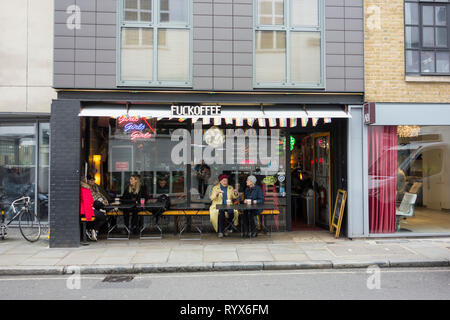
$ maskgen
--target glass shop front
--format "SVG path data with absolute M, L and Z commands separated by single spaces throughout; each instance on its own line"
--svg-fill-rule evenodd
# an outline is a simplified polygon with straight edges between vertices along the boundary
M 212 189 L 219 184 L 219 176 L 225 174 L 228 178 L 228 184 L 238 191 L 238 202 L 243 203 L 248 176 L 256 176 L 256 185 L 261 187 L 265 203 L 280 214 L 269 217 L 262 215 L 257 217 L 258 231 L 270 226 L 272 231 L 305 230 L 328 230 L 333 203 L 332 199 L 346 177 L 345 166 L 346 118 L 280 118 L 281 113 L 271 113 L 267 110 L 266 118 L 254 117 L 243 117 L 234 111 L 226 115 L 227 108 L 222 107 L 222 115 L 218 118 L 211 109 L 202 109 L 200 114 L 186 114 L 189 110 L 181 109 L 173 110 L 170 115 L 138 111 L 128 113 L 118 110 L 105 116 L 87 112 L 80 114 L 82 130 L 81 170 L 82 176 L 93 178 L 112 202 L 119 200 L 130 187 L 131 177 L 137 177 L 145 192 L 145 202 L 154 202 L 162 195 L 168 195 L 173 211 L 179 206 L 187 207 L 203 205 L 205 210 L 209 210 Z M 199 225 L 206 231 L 214 231 L 208 218 L 193 217 L 192 224 Z M 163 217 L 160 222 L 162 229 L 178 228 L 173 221 Z

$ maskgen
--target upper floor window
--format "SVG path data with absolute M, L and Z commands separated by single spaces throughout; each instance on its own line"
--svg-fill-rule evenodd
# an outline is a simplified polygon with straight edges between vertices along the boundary
M 192 82 L 191 77 L 191 28 L 191 1 L 185 0 L 120 0 L 120 15 L 119 34 L 120 48 L 120 62 L 118 66 L 118 79 L 119 85 L 147 86 L 190 86 Z
M 323 0 L 255 0 L 255 18 L 254 27 L 255 31 L 254 52 L 254 87 L 286 87 L 319 88 L 324 87 L 323 28 Z
M 437 0 L 419 1 L 405 0 L 405 62 L 407 74 L 426 75 L 450 75 L 450 36 L 449 27 L 450 23 L 449 14 L 448 14 L 450 7 L 449 1 Z

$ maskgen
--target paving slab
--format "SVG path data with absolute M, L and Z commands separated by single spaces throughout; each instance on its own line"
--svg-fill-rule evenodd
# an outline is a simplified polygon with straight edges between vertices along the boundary
M 166 250 L 164 251 L 159 251 L 151 252 L 139 253 L 134 256 L 131 260 L 131 263 L 135 264 L 136 263 L 163 263 L 167 262 L 170 252 L 170 250 Z
M 273 253 L 272 251 L 272 256 L 273 256 L 275 261 L 307 261 L 310 259 L 309 258 L 306 254 L 290 253 Z
M 239 258 L 236 250 L 232 251 L 232 250 L 219 250 L 215 251 L 205 251 L 203 255 L 203 258 L 204 262 L 238 262 Z
M 43 250 L 39 251 L 32 256 L 34 258 L 63 258 L 72 252 L 70 251 L 72 250 L 58 249 L 45 249 L 47 250 Z
M 336 257 L 332 254 L 326 249 L 322 249 L 320 250 L 305 250 L 305 254 L 312 260 L 330 260 Z
M 12 266 L 19 265 L 25 260 L 30 258 L 30 255 L 2 255 L 2 256 L 0 260 L 0 266 Z
M 182 249 L 174 249 L 176 248 L 172 249 L 168 259 L 168 263 L 181 263 L 179 264 L 189 263 L 202 262 L 203 260 L 203 250 L 197 249 L 190 249 L 186 250 Z
M 238 258 L 239 256 L 239 261 L 246 262 L 250 262 L 269 261 L 273 261 L 274 259 L 270 252 L 267 248 L 238 248 L 237 252 Z

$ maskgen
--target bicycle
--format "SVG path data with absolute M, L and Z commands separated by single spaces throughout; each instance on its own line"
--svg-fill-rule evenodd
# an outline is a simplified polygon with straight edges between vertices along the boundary
M 19 229 L 22 235 L 27 241 L 32 242 L 39 240 L 41 232 L 41 228 L 40 221 L 36 214 L 30 208 L 30 197 L 24 196 L 15 200 L 11 203 L 10 207 L 13 213 L 13 218 L 7 223 L 5 223 L 5 211 L 2 207 L 1 213 L 0 230 L 0 236 L 3 241 L 7 233 L 8 226 L 17 218 L 19 222 Z M 15 205 L 22 201 L 24 202 L 21 210 L 17 212 Z

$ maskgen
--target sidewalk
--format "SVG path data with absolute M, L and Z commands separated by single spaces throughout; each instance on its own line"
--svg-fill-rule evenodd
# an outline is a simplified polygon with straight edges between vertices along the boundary
M 270 236 L 263 235 L 253 239 L 241 239 L 237 233 L 219 240 L 216 234 L 204 234 L 202 240 L 181 240 L 172 234 L 164 236 L 163 240 L 100 240 L 78 248 L 49 248 L 47 236 L 35 243 L 29 243 L 22 238 L 17 230 L 10 230 L 9 238 L 0 242 L 0 275 L 49 275 L 74 273 L 69 267 L 74 266 L 80 267 L 80 272 L 86 274 L 105 273 L 191 272 L 198 271 L 271 270 L 351 268 L 362 268 L 372 265 L 383 267 L 442 267 L 450 265 L 450 238 L 372 239 L 351 240 L 344 238 L 335 239 L 333 235 L 325 231 L 309 231 L 274 233 Z

